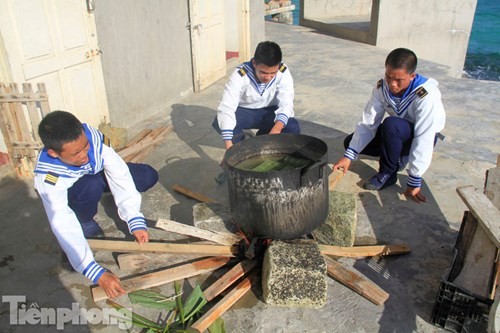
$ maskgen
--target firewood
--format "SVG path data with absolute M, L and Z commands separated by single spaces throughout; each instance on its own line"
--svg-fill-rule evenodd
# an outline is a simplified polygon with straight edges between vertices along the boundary
M 256 282 L 258 278 L 254 270 L 249 276 L 245 278 L 230 292 L 225 296 L 207 312 L 190 327 L 198 332 L 203 332 L 218 318 L 232 306 L 242 297 L 249 291 L 251 290 L 252 284 Z
M 253 260 L 244 260 L 237 264 L 230 270 L 204 291 L 203 293 L 208 302 L 209 302 L 220 294 L 234 283 L 240 278 L 252 270 L 257 264 L 257 262 Z
M 334 260 L 326 256 L 324 256 L 327 266 L 327 272 L 329 276 L 346 286 L 377 305 L 383 305 L 390 295 L 388 293 L 362 275 L 346 268 Z
M 138 142 L 130 146 L 119 151 L 117 154 L 123 158 L 125 158 L 131 155 L 139 152 L 150 146 L 158 143 L 165 139 L 166 135 L 171 131 L 170 126 L 166 128 L 160 128 L 159 131 L 155 131 L 154 134 L 156 137 L 151 136 L 152 131 L 145 137 Z
M 319 246 L 321 254 L 342 257 L 347 257 L 354 258 L 376 256 L 395 255 L 402 254 L 406 254 L 412 251 L 410 249 L 407 245 L 385 245 L 363 246 L 344 247 L 324 245 L 320 244 Z
M 223 266 L 229 262 L 230 258 L 226 257 L 214 257 L 210 258 L 204 259 L 192 263 L 186 264 L 172 268 L 127 279 L 121 280 L 121 283 L 127 294 L 128 293 L 141 289 L 145 289 L 194 276 L 199 275 L 213 271 Z M 104 290 L 99 286 L 95 286 L 91 289 L 94 302 L 108 298 Z
M 136 242 L 130 241 L 100 240 L 96 238 L 87 240 L 90 247 L 95 250 L 107 250 L 119 252 L 161 252 L 185 254 L 203 254 L 207 256 L 215 255 L 222 256 L 233 256 L 239 252 L 238 246 L 218 245 L 213 245 L 190 243 L 191 244 L 168 243 L 151 242 L 140 244 Z
M 236 234 L 213 231 L 206 230 L 187 225 L 177 222 L 169 220 L 163 219 L 158 219 L 155 227 L 163 230 L 207 240 L 220 244 L 225 245 L 233 245 L 239 242 L 242 238 Z
M 121 271 L 132 272 L 142 272 L 161 267 L 173 266 L 173 265 L 201 258 L 207 257 L 210 255 L 200 254 L 179 254 L 147 252 L 135 253 L 124 253 L 117 256 L 117 262 Z

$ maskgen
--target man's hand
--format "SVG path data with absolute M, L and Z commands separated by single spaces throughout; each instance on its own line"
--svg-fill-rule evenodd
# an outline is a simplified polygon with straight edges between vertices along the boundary
M 108 298 L 112 298 L 116 297 L 120 295 L 126 294 L 126 292 L 123 288 L 118 277 L 110 272 L 104 272 L 100 277 L 97 283 L 105 292 L 108 297 Z
M 333 171 L 338 170 L 344 171 L 342 172 L 345 174 L 346 174 L 350 166 L 351 162 L 351 160 L 345 157 L 342 157 L 341 159 L 337 161 L 337 162 L 332 168 Z
M 270 131 L 269 134 L 280 134 L 285 126 L 281 121 L 276 121 L 275 124 Z
M 233 144 L 232 140 L 224 140 L 225 145 L 226 149 L 226 150 L 232 147 L 233 145 Z
M 137 230 L 132 233 L 136 240 L 139 244 L 145 243 L 149 241 L 149 235 L 147 230 Z
M 405 196 L 410 197 L 417 203 L 426 202 L 426 198 L 421 192 L 421 191 L 420 187 L 412 187 L 408 186 L 404 193 Z

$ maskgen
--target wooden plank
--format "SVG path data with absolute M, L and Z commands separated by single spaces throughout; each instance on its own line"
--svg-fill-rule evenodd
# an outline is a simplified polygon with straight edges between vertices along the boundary
M 52 112 L 51 111 L 48 100 L 48 96 L 46 88 L 45 83 L 38 83 L 37 86 L 38 92 L 41 94 L 45 94 L 46 97 L 47 95 L 47 99 L 41 99 L 39 105 L 40 103 L 40 106 L 41 116 L 43 120 L 44 115 L 45 117 L 48 113 Z
M 492 299 L 496 298 L 495 297 L 497 288 L 500 281 L 500 269 L 499 250 L 497 249 L 496 259 L 494 271 L 494 275 L 493 276 L 491 290 L 489 298 Z
M 0 130 L 4 135 L 4 139 L 7 150 L 9 154 L 13 154 L 12 140 L 16 140 L 11 126 L 9 114 L 9 108 L 7 103 L 0 102 Z M 0 83 L 0 94 L 6 91 L 4 84 Z M 14 156 L 10 156 L 12 160 Z
M 194 323 L 191 328 L 201 333 L 208 329 L 211 324 L 224 313 L 249 291 L 251 290 L 252 284 L 256 282 L 258 278 L 254 272 L 244 279 L 230 292 Z
M 141 130 L 137 135 L 124 146 L 124 148 L 128 148 L 136 144 L 149 134 L 152 130 L 153 129 L 146 129 L 148 128 Z
M 458 276 L 463 267 L 466 255 L 469 249 L 478 226 L 477 220 L 470 211 L 465 211 L 464 214 L 457 239 L 455 244 L 454 251 L 455 253 L 453 263 L 447 280 L 452 281 Z
M 339 170 L 335 170 L 330 174 L 329 179 L 329 191 L 333 191 L 333 190 L 337 184 L 342 178 L 344 175 L 343 171 Z
M 28 124 L 23 107 L 22 108 L 22 103 L 18 102 L 13 102 L 15 103 L 10 103 L 13 114 L 14 121 L 16 122 L 15 126 L 16 126 L 18 133 L 17 138 L 24 141 L 29 141 L 31 138 L 30 130 L 27 125 Z M 12 82 L 11 87 L 12 93 L 19 94 L 18 85 Z
M 185 262 L 206 257 L 209 255 L 201 254 L 177 254 L 148 252 L 146 253 L 142 252 L 140 253 L 134 252 L 132 253 L 126 253 L 118 255 L 117 258 L 118 265 L 121 271 L 132 272 L 141 272 L 155 269 L 161 267 L 166 267 Z
M 32 139 L 35 141 L 40 139 L 38 135 L 38 126 L 41 121 L 41 117 L 37 107 L 37 100 L 33 101 L 27 101 L 26 104 L 28 110 L 29 120 L 29 124 L 31 128 Z M 30 95 L 34 94 L 31 83 L 23 83 L 23 93 Z
M 385 245 L 363 246 L 346 247 L 334 246 L 319 244 L 321 254 L 342 257 L 347 257 L 354 258 L 376 256 L 397 255 L 402 254 L 406 254 L 412 251 L 410 249 L 407 245 Z
M 329 276 L 377 305 L 383 305 L 390 295 L 371 281 L 360 274 L 350 270 L 344 267 L 334 260 L 324 255 L 327 266 L 327 272 Z
M 486 196 L 492 203 L 497 209 L 500 209 L 500 168 L 498 167 L 488 169 L 486 175 L 485 188 L 484 192 Z
M 226 257 L 214 257 L 212 258 L 204 259 L 191 263 L 172 268 L 127 279 L 121 280 L 121 284 L 126 292 L 127 293 L 142 289 L 146 289 L 182 279 L 210 272 L 215 270 L 227 264 L 230 258 Z M 94 302 L 106 299 L 108 298 L 104 290 L 99 286 L 95 286 L 91 289 Z
M 12 141 L 12 146 L 18 148 L 24 148 L 39 149 L 43 148 L 43 144 L 42 142 L 34 141 Z
M 0 102 L 9 102 L 7 103 L 16 102 L 26 103 L 29 102 L 33 102 L 48 101 L 48 95 L 45 93 L 33 93 L 35 92 L 27 93 L 25 90 L 24 93 L 15 94 L 13 93 L 6 93 L 0 92 Z
M 187 225 L 173 221 L 164 219 L 158 219 L 155 227 L 163 230 L 180 234 L 195 237 L 202 239 L 208 240 L 219 244 L 226 245 L 233 245 L 239 242 L 242 238 L 235 234 L 213 231 L 206 230 Z
M 138 133 L 135 137 L 122 148 L 122 150 L 133 146 L 148 136 L 152 131 L 151 129 L 144 129 Z M 130 154 L 126 156 L 121 156 L 124 160 L 126 162 L 132 162 L 132 159 L 138 155 L 142 153 L 141 152 L 137 152 L 137 153 Z
M 189 197 L 204 203 L 216 203 L 217 201 L 204 195 L 190 190 L 184 187 L 177 184 L 174 184 L 172 187 L 174 190 Z
M 118 252 L 160 252 L 186 254 L 203 254 L 206 256 L 233 256 L 238 253 L 239 250 L 237 246 L 197 244 L 161 243 L 150 242 L 141 244 L 133 241 L 119 241 L 111 240 L 89 239 L 87 240 L 90 247 L 95 250 L 106 250 Z
M 143 139 L 139 142 L 129 147 L 123 149 L 118 152 L 118 155 L 122 157 L 122 158 L 132 154 L 138 153 L 139 152 L 145 148 L 154 144 L 156 144 L 160 142 L 165 139 L 165 135 L 159 135 L 159 136 L 153 139 L 148 137 Z
M 495 264 L 496 254 L 497 249 L 488 236 L 484 229 L 479 226 L 476 230 L 469 248 L 465 256 L 463 266 L 457 277 L 451 282 L 473 294 L 479 296 L 486 298 L 490 296 L 491 286 L 491 281 Z
M 478 190 L 473 186 L 457 187 L 457 192 L 471 212 L 477 219 L 479 223 L 496 247 L 500 247 L 500 212 L 485 195 L 485 194 Z
M 154 150 L 157 145 L 158 144 L 154 144 L 154 145 L 147 147 L 133 156 L 130 160 L 130 162 L 137 163 L 141 162 Z M 153 138 L 155 138 L 161 135 L 161 136 L 166 137 L 173 129 L 172 125 L 167 127 L 164 127 L 160 128 L 158 134 L 153 134 Z
M 256 267 L 257 263 L 255 260 L 244 260 L 235 265 L 235 266 L 204 291 L 203 293 L 208 302 L 209 302 L 216 297 L 233 284 L 239 279 Z

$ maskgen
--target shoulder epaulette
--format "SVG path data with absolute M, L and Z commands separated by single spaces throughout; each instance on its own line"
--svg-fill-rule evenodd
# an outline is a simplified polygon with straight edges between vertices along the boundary
M 425 97 L 428 93 L 426 89 L 424 87 L 420 87 L 416 92 L 416 95 L 421 98 Z
M 45 183 L 52 185 L 56 185 L 57 181 L 58 181 L 59 175 L 52 172 L 48 172 L 44 180 Z
M 246 70 L 245 72 L 244 68 L 240 68 L 238 71 L 239 75 L 242 77 L 246 75 Z
M 281 64 L 279 71 L 283 73 L 287 70 L 287 66 L 286 66 L 283 64 Z
M 384 79 L 380 79 L 377 83 L 377 89 L 378 89 L 382 86 L 383 80 Z
M 111 141 L 107 136 L 103 135 L 103 143 L 109 147 L 111 147 Z

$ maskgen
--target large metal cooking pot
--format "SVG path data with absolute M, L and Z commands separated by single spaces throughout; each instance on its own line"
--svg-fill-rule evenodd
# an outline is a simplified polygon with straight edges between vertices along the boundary
M 298 134 L 280 134 L 278 135 L 263 135 L 244 140 L 232 146 L 226 153 L 226 175 L 228 183 L 230 207 L 234 221 L 249 237 L 257 236 L 268 237 L 275 239 L 293 239 L 309 233 L 319 226 L 326 219 L 328 212 L 328 197 L 327 144 L 321 140 L 310 136 Z M 312 160 L 308 166 L 282 170 L 262 172 L 245 170 L 235 167 L 244 160 L 260 155 L 273 155 L 284 154 Z

